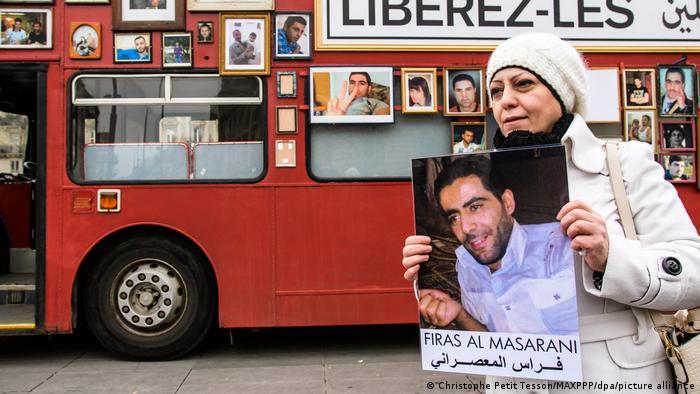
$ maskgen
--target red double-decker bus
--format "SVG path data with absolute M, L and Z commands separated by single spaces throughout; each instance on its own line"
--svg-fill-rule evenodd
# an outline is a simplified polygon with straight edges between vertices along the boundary
M 123 62 L 118 58 L 115 5 L 58 0 L 0 5 L 3 41 L 20 17 L 43 15 L 43 26 L 52 30 L 49 44 L 0 44 L 0 335 L 69 333 L 85 322 L 104 346 L 123 356 L 150 359 L 175 358 L 194 348 L 212 325 L 224 328 L 405 323 L 417 321 L 412 286 L 401 277 L 400 252 L 404 237 L 413 231 L 409 159 L 451 153 L 452 139 L 451 121 L 473 119 L 444 116 L 442 102 L 435 114 L 402 114 L 400 70 L 407 67 L 437 68 L 438 86 L 442 86 L 442 67 L 484 68 L 490 51 L 365 50 L 361 48 L 317 50 L 305 58 L 268 57 L 269 69 L 259 73 L 224 73 L 225 31 L 219 9 L 189 9 L 197 1 L 168 0 L 181 5 L 184 31 L 196 32 L 187 53 L 192 65 L 169 67 L 164 28 L 131 27 L 132 38 L 149 33 L 151 61 Z M 311 68 L 355 65 L 392 67 L 393 123 L 310 123 L 310 72 Z M 675 53 L 587 53 L 591 67 L 651 67 L 676 60 Z M 298 12 L 325 23 L 311 0 L 261 1 L 266 11 L 240 11 L 243 17 Z M 101 57 L 75 57 L 74 23 L 100 26 Z M 700 219 L 699 196 L 695 184 L 678 184 L 678 190 L 695 223 Z M 199 22 L 212 22 L 214 43 L 196 41 Z M 280 107 L 293 109 L 291 130 L 280 128 Z M 291 75 L 293 94 L 280 93 L 280 76 Z M 263 44 L 274 49 L 275 26 L 267 26 Z M 601 132 L 620 135 L 620 123 Z M 25 18 L 19 27 L 27 31 L 35 27 Z M 488 113 L 473 120 L 494 124 Z M 700 60 L 697 54 L 688 55 L 690 64 Z M 313 31 L 304 32 L 313 46 Z

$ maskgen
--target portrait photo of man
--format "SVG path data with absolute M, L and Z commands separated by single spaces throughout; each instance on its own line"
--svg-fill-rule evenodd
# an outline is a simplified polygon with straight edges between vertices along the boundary
M 679 121 L 673 121 L 669 120 L 661 123 L 661 128 L 663 137 L 662 146 L 663 149 L 672 150 L 693 150 L 695 146 L 694 133 L 694 125 L 692 121 L 687 121 L 683 120 Z
M 661 116 L 683 116 L 694 115 L 696 112 L 696 103 L 694 99 L 695 91 L 695 83 L 694 68 L 691 66 L 659 66 L 660 89 L 659 112 Z
M 279 13 L 275 15 L 275 58 L 310 58 L 310 14 L 297 14 Z
M 486 138 L 485 123 L 455 122 L 452 125 L 452 137 L 453 142 L 452 149 L 452 153 L 468 153 L 479 152 L 485 150 L 486 144 Z
M 115 51 L 115 62 L 151 62 L 151 37 L 150 33 L 128 33 L 124 34 L 120 33 L 114 33 Z
M 481 69 L 444 69 L 443 78 L 445 88 L 444 94 L 445 102 L 444 106 L 445 110 L 445 115 L 450 116 L 472 114 L 482 114 L 484 111 L 483 105 L 484 99 L 484 93 L 482 88 L 483 74 Z
M 665 171 L 665 179 L 674 183 L 693 182 L 695 181 L 694 160 L 694 155 L 677 155 L 673 154 L 671 155 L 662 155 L 662 161 Z
M 624 84 L 626 92 L 624 104 L 626 108 L 653 108 L 655 105 L 655 71 L 652 69 L 630 69 L 624 71 Z
M 430 269 L 419 277 L 419 303 L 428 304 L 439 299 L 446 306 L 439 311 L 426 308 L 426 313 L 439 313 L 439 316 L 421 316 L 423 323 L 442 321 L 443 325 L 436 328 L 507 333 L 558 335 L 572 335 L 578 333 L 578 324 L 574 278 L 573 255 L 569 240 L 556 220 L 556 211 L 568 198 L 566 183 L 566 167 L 563 148 L 556 147 L 541 154 L 523 151 L 485 153 L 413 160 L 414 200 L 417 232 L 435 239 L 451 237 L 454 243 L 452 262 L 456 271 L 458 295 L 448 290 L 455 287 L 430 278 Z M 532 170 L 545 167 L 556 170 L 541 178 Z M 435 258 L 447 260 L 450 248 L 442 246 Z M 552 182 L 559 186 L 551 189 Z M 541 194 L 547 188 L 548 195 Z M 430 212 L 440 217 L 431 217 Z M 542 207 L 549 213 L 543 214 Z
M 355 68 L 339 67 L 337 68 L 314 68 L 312 75 L 312 121 L 349 123 L 354 122 L 385 122 L 393 120 L 393 102 L 392 85 L 393 77 L 390 68 Z

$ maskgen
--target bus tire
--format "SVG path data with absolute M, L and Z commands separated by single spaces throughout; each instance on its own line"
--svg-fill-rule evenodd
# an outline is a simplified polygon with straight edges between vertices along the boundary
M 124 358 L 144 360 L 168 360 L 182 356 L 199 344 L 209 331 L 215 311 L 214 291 L 208 268 L 196 253 L 172 239 L 157 237 L 151 238 L 132 238 L 117 245 L 103 255 L 89 273 L 83 297 L 87 322 L 98 341 L 107 349 Z

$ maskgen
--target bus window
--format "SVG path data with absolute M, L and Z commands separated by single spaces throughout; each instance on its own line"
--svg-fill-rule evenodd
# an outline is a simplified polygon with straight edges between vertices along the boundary
M 310 126 L 310 170 L 315 179 L 322 181 L 341 180 L 374 180 L 404 178 L 411 178 L 411 159 L 417 157 L 437 156 L 449 153 L 451 149 L 450 120 L 441 114 L 429 115 L 402 115 L 399 111 L 395 111 L 395 124 L 315 124 Z
M 135 78 L 136 81 L 150 81 L 144 85 L 125 83 L 121 80 L 132 76 L 79 75 L 73 81 L 71 174 L 76 181 L 103 182 L 175 181 L 180 182 L 201 180 L 252 181 L 261 177 L 264 169 L 264 137 L 265 123 L 263 115 L 262 84 L 258 77 L 236 77 L 224 78 L 208 75 L 164 75 Z M 107 90 L 109 86 L 115 87 L 111 95 Z

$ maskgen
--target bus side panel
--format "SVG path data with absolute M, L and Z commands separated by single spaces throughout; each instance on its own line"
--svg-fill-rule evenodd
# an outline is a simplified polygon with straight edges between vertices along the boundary
M 325 325 L 412 322 L 416 320 L 416 307 L 410 283 L 403 279 L 400 252 L 405 236 L 413 230 L 411 192 L 409 184 L 366 184 L 350 183 L 309 187 L 281 187 L 277 189 L 276 264 L 277 325 Z
M 153 225 L 169 228 L 186 236 L 198 245 L 211 261 L 216 277 L 219 295 L 219 321 L 222 326 L 271 326 L 274 321 L 272 250 L 274 245 L 272 234 L 272 222 L 273 193 L 269 188 L 217 186 L 144 186 L 116 187 L 122 190 L 121 213 L 102 213 L 76 214 L 71 211 L 73 190 L 66 190 L 63 196 L 65 208 L 65 226 L 72 241 L 64 244 L 63 262 L 72 262 L 63 266 L 60 272 L 63 298 L 70 299 L 71 286 L 65 285 L 73 282 L 80 262 L 91 248 L 102 239 L 117 230 L 138 225 Z M 70 320 L 70 303 L 61 303 L 61 325 Z

